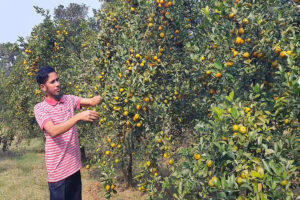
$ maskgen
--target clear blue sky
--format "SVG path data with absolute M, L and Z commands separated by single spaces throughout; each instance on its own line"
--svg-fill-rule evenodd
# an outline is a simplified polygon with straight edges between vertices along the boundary
M 0 28 L 1 26 L 0 35 L 0 43 L 11 42 L 16 42 L 19 36 L 25 37 L 30 35 L 32 28 L 36 25 L 42 22 L 43 18 L 35 12 L 34 6 L 38 6 L 42 8 L 50 10 L 51 15 L 53 16 L 53 9 L 59 5 L 63 5 L 66 7 L 71 3 L 86 4 L 89 8 L 89 15 L 92 16 L 92 8 L 99 9 L 101 4 L 100 4 L 99 0 L 3 0 L 0 4 Z

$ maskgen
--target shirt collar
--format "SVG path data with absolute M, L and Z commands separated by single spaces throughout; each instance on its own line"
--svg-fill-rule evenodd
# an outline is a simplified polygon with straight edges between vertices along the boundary
M 58 104 L 58 102 L 64 103 L 66 101 L 61 97 L 59 101 L 53 100 L 55 99 L 51 99 L 46 96 L 45 97 L 45 101 L 50 105 L 54 106 Z

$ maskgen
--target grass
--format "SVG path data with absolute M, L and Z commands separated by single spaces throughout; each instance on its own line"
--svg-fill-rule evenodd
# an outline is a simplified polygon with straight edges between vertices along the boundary
M 49 193 L 47 179 L 47 175 L 44 157 L 43 146 L 41 139 L 31 139 L 33 140 L 23 141 L 19 144 L 14 143 L 8 152 L 0 152 L 0 195 L 1 199 L 10 200 L 38 200 L 49 199 Z M 83 196 L 83 200 L 102 200 L 104 192 L 103 186 L 90 174 L 88 170 L 81 168 L 83 191 L 82 189 Z M 116 200 L 131 200 L 138 199 L 142 200 L 147 198 L 135 189 L 125 189 L 121 186 L 117 188 L 118 194 L 111 199 Z

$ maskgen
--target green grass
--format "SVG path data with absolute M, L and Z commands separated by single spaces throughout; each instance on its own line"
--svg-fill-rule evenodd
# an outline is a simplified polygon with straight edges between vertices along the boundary
M 30 140 L 24 140 L 19 144 L 14 143 L 7 152 L 0 152 L 0 200 L 45 200 L 49 199 L 49 193 L 47 179 L 47 173 L 46 169 L 43 149 L 44 145 L 41 139 L 34 139 Z M 91 167 L 95 170 L 90 169 L 89 171 L 84 168 L 81 169 L 83 189 L 82 188 L 83 200 L 104 200 L 103 196 L 104 192 L 103 187 L 91 172 L 98 169 Z M 118 194 L 112 197 L 113 200 L 133 200 L 138 199 L 142 200 L 147 197 L 135 189 L 126 189 L 122 186 L 117 186 Z
M 17 200 L 33 199 L 31 200 L 49 199 L 49 195 L 47 183 L 47 173 L 45 170 L 44 154 L 41 151 L 42 142 L 37 139 L 33 140 L 32 139 L 28 145 L 25 141 L 19 144 L 13 144 L 12 148 L 7 152 L 0 152 L 0 193 L 1 199 L 10 200 L 19 199 Z

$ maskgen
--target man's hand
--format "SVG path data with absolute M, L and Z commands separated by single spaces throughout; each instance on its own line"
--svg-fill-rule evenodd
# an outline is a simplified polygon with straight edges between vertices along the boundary
M 92 122 L 98 119 L 99 117 L 99 116 L 98 112 L 90 110 L 86 110 L 88 111 L 84 111 L 77 114 L 79 118 L 79 120 L 90 122 Z
M 66 121 L 62 123 L 55 125 L 54 124 L 51 120 L 45 123 L 47 124 L 44 125 L 44 129 L 49 133 L 51 137 L 54 137 L 63 133 L 69 130 L 77 123 L 80 121 L 83 121 L 92 122 L 98 119 L 99 118 L 99 114 L 96 112 L 91 110 L 87 110 L 79 113 L 74 116 Z
M 99 94 L 99 96 L 96 96 L 90 99 L 91 101 L 91 106 L 95 106 L 102 103 L 104 101 L 103 96 L 102 98 Z
M 102 103 L 104 101 L 103 96 L 102 98 L 99 94 L 99 96 L 96 96 L 92 98 L 81 98 L 80 101 L 80 106 L 89 107 L 89 106 L 93 106 L 93 107 L 97 105 Z

